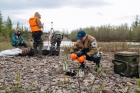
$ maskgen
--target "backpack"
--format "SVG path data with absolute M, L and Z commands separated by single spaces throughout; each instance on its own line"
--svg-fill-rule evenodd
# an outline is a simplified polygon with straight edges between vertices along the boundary
M 50 50 L 48 50 L 44 49 L 43 51 L 42 49 L 42 55 L 46 55 L 45 56 L 49 54 Z M 59 51 L 53 51 L 52 55 L 55 56 L 53 55 L 58 56 L 59 56 Z
M 114 65 L 114 72 L 123 76 L 130 77 L 138 77 L 139 70 L 138 72 L 138 70 L 139 66 L 138 68 L 139 60 L 139 54 L 136 52 L 120 51 L 122 52 L 116 52 L 114 56 L 114 60 L 112 60 L 112 61 Z

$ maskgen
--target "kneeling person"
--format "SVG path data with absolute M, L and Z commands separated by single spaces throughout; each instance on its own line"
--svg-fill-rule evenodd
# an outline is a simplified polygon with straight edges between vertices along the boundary
M 60 52 L 60 45 L 63 38 L 63 36 L 61 32 L 59 31 L 55 31 L 52 36 L 51 39 L 51 46 L 50 51 L 48 55 L 49 56 L 53 55 L 53 51 L 55 51 L 56 49 L 56 51 Z M 55 50 L 55 46 L 55 45 L 57 42 L 57 46 Z
M 77 35 L 77 41 L 73 47 L 71 48 L 70 52 L 72 53 L 76 53 L 78 57 L 82 56 L 85 55 L 83 56 L 87 59 L 85 60 L 94 61 L 92 62 L 96 63 L 96 68 L 97 66 L 96 71 L 100 66 L 100 55 L 97 48 L 97 43 L 96 39 L 92 36 L 89 35 L 84 32 L 86 31 L 80 30 Z M 82 61 L 80 67 L 83 68 L 85 67 L 84 61 L 83 63 Z

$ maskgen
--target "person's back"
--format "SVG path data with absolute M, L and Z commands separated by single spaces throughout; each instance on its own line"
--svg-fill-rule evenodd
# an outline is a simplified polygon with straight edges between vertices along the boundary
M 54 31 L 54 39 L 55 39 L 57 43 L 61 42 L 63 38 L 62 33 L 59 31 Z
M 51 56 L 53 52 L 55 49 L 55 45 L 57 42 L 56 51 L 60 51 L 60 45 L 63 38 L 63 36 L 61 32 L 59 31 L 54 31 L 52 36 L 51 39 L 51 45 L 50 52 L 48 56 Z

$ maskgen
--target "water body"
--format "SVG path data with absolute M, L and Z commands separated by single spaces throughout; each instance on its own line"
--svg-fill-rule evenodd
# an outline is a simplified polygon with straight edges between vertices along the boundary
M 62 47 L 65 46 L 73 46 L 75 42 L 67 41 L 62 41 L 60 46 Z M 48 42 L 46 41 L 42 43 L 45 45 L 43 46 L 48 46 Z
M 140 45 L 140 42 L 127 42 L 127 44 L 134 45 Z
M 75 42 L 69 41 L 62 41 L 60 46 L 62 47 L 67 46 L 72 46 L 76 43 Z M 140 42 L 127 42 L 128 45 L 140 45 Z M 45 41 L 43 42 L 44 46 L 48 46 L 48 41 Z M 51 45 L 50 43 L 49 46 Z M 32 45 L 32 42 L 31 43 Z

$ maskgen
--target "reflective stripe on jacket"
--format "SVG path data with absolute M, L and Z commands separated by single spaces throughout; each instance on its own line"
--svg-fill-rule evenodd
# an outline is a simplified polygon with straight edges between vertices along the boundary
M 41 30 L 37 25 L 36 21 L 37 17 L 31 17 L 29 20 L 30 28 L 32 32 L 36 32 Z

